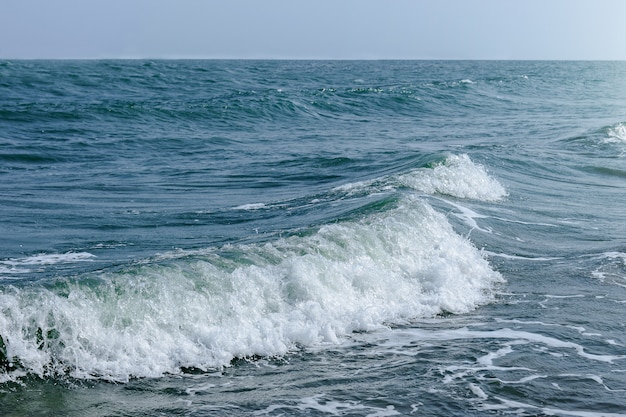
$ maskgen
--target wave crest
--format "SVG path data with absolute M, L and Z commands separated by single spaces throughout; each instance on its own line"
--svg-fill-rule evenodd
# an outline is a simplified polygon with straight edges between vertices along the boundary
M 334 188 L 333 192 L 345 193 L 350 196 L 366 193 L 368 194 L 392 191 L 399 187 L 407 187 L 426 194 L 440 194 L 459 198 L 480 200 L 489 202 L 498 201 L 505 198 L 508 194 L 505 188 L 494 178 L 490 176 L 482 165 L 474 163 L 465 153 L 461 155 L 450 155 L 442 162 L 431 167 L 414 169 L 407 173 L 393 176 L 345 184 Z
M 436 165 L 431 169 L 422 168 L 400 176 L 399 181 L 404 185 L 419 191 L 430 194 L 441 194 L 461 198 L 465 198 L 486 201 L 497 201 L 507 196 L 505 188 L 495 179 L 490 176 L 482 165 L 476 164 L 465 154 L 448 156 L 444 162 Z

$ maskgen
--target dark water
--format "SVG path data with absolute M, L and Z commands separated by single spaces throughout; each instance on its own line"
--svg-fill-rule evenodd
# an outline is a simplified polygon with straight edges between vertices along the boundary
M 159 415 L 409 415 L 626 416 L 626 62 L 242 61 L 0 61 L 0 415 L 148 416 Z

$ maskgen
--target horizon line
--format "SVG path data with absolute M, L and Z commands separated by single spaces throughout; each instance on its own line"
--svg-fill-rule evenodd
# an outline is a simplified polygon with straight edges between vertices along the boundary
M 625 62 L 626 58 L 370 58 L 324 58 L 314 57 L 308 58 L 246 57 L 64 57 L 22 58 L 0 57 L 0 61 L 108 61 L 116 60 L 123 61 L 228 61 L 505 61 L 548 62 Z

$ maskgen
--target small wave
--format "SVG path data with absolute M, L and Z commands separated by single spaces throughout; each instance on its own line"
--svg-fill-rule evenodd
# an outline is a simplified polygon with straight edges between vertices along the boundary
M 465 154 L 448 156 L 444 162 L 436 165 L 431 169 L 421 168 L 399 177 L 399 181 L 406 186 L 425 193 L 447 195 L 459 198 L 465 198 L 486 201 L 497 201 L 507 196 L 505 188 L 495 179 L 490 176 L 482 165 L 476 164 Z
M 626 123 L 620 122 L 600 128 L 580 136 L 569 139 L 574 143 L 579 143 L 591 149 L 598 150 L 598 149 L 608 151 L 614 156 L 623 157 L 626 151 L 624 147 L 626 144 Z
M 567 142 L 575 146 L 577 153 L 582 149 L 593 154 L 601 152 L 603 156 L 622 158 L 626 153 L 626 122 L 620 122 L 600 127 L 590 130 L 579 135 L 564 139 Z
M 300 346 L 320 346 L 339 343 L 354 331 L 372 330 L 442 313 L 464 313 L 492 300 L 494 287 L 502 278 L 470 242 L 455 232 L 446 217 L 418 198 L 408 197 L 389 210 L 368 215 L 358 220 L 326 225 L 314 233 L 283 238 L 262 244 L 230 245 L 203 254 L 178 252 L 171 260 L 136 265 L 129 269 L 89 274 L 75 279 L 58 281 L 51 290 L 38 287 L 11 288 L 1 293 L 0 335 L 6 345 L 6 357 L 13 358 L 23 372 L 42 376 L 55 375 L 123 381 L 133 377 L 156 377 L 188 367 L 203 369 L 226 366 L 236 357 L 284 355 Z M 89 254 L 65 254 L 65 259 L 87 259 Z M 60 259 L 48 257 L 28 262 L 44 262 Z
M 382 193 L 394 190 L 399 187 L 407 187 L 426 194 L 437 194 L 466 199 L 471 199 L 490 202 L 501 200 L 508 195 L 506 189 L 494 178 L 490 176 L 482 165 L 474 163 L 465 153 L 461 155 L 450 155 L 442 162 L 431 168 L 421 168 L 415 169 L 405 174 L 350 183 L 334 188 L 333 192 L 346 194 L 352 196 L 365 193 L 370 194 Z

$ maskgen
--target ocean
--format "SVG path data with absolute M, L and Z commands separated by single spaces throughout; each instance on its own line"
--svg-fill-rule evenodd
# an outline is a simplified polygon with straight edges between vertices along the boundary
M 130 60 L 0 61 L 0 416 L 486 416 L 626 416 L 626 62 Z

